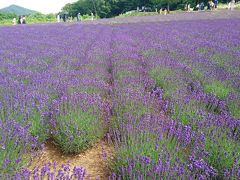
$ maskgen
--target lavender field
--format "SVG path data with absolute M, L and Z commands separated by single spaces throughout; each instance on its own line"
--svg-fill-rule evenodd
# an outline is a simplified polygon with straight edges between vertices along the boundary
M 221 17 L 202 13 L 199 17 L 195 14 L 189 14 L 188 20 L 183 20 L 182 15 L 172 15 L 165 21 L 158 21 L 152 22 L 152 17 L 145 17 L 146 23 L 135 17 L 136 21 L 125 19 L 128 23 L 120 24 L 106 20 L 95 23 L 73 24 L 31 25 L 24 26 L 0 27 L 0 179 L 14 180 L 29 179 L 94 179 L 88 176 L 88 169 L 83 165 L 59 164 L 55 161 L 33 167 L 32 163 L 45 145 L 51 141 L 64 155 L 81 154 L 101 141 L 113 148 L 111 154 L 102 147 L 103 157 L 108 163 L 103 176 L 98 176 L 103 179 L 239 179 L 240 175 L 240 12 L 236 11 Z

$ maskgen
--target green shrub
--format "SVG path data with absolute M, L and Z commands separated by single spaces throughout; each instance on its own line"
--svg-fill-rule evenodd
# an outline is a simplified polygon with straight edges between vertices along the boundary
M 63 115 L 57 115 L 57 119 L 56 123 L 55 132 L 53 136 L 53 138 L 55 142 L 61 149 L 64 153 L 77 153 L 81 152 L 85 150 L 92 145 L 101 138 L 103 137 L 103 129 L 102 124 L 99 118 L 95 115 L 94 116 L 92 112 L 88 111 L 85 112 L 80 109 L 76 111 L 70 111 Z

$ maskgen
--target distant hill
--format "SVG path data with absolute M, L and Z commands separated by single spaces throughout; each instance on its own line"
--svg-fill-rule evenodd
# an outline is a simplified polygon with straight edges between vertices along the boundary
M 19 6 L 15 5 L 11 5 L 2 9 L 0 9 L 0 12 L 13 13 L 15 13 L 17 15 L 28 15 L 38 13 L 37 11 L 32 10 Z

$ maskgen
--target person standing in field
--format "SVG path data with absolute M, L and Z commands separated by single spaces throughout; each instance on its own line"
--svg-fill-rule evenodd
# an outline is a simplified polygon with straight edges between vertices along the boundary
M 159 13 L 160 14 L 162 14 L 162 10 L 163 12 L 162 8 L 160 8 Z
M 26 17 L 24 15 L 22 18 L 22 24 L 26 24 Z
M 14 26 L 15 24 L 16 26 L 16 18 L 13 18 L 12 22 Z
M 214 0 L 214 6 L 216 10 L 218 7 L 218 0 Z
M 204 5 L 205 7 L 204 2 L 201 2 L 200 6 L 200 10 L 204 11 L 202 10 L 204 10 Z
M 21 24 L 21 20 L 20 22 L 21 16 L 19 16 L 18 19 L 18 24 Z
M 200 5 L 198 3 L 196 6 L 196 10 L 199 11 L 200 9 Z
M 67 18 L 65 13 L 64 15 L 63 13 L 63 22 L 66 22 L 66 18 Z
M 58 14 L 57 17 L 57 22 L 60 23 L 61 21 L 60 14 Z
M 211 10 L 212 9 L 211 2 L 212 1 L 208 1 L 207 6 L 207 10 Z
M 164 13 L 164 15 L 167 15 L 167 8 L 165 8 Z
M 230 9 L 233 10 L 234 10 L 235 6 L 235 0 L 231 0 L 231 4 Z
M 187 11 L 190 12 L 190 9 L 191 7 L 189 2 L 187 5 Z
M 91 13 L 91 20 L 93 21 L 94 20 L 94 16 L 92 12 Z
M 19 24 L 23 24 L 23 17 L 21 16 L 19 16 Z
M 80 22 L 81 20 L 81 14 L 79 12 L 77 15 L 77 21 Z

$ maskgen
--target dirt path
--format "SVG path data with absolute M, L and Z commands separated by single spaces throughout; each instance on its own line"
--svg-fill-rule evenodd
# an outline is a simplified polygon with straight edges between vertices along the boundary
M 67 164 L 69 161 L 70 163 L 71 170 L 75 166 L 82 167 L 86 169 L 86 174 L 85 179 L 97 179 L 97 178 L 102 179 L 108 179 L 109 174 L 110 176 L 110 171 L 108 167 L 108 159 L 112 157 L 113 148 L 103 141 L 96 143 L 93 147 L 87 150 L 83 153 L 76 155 L 66 155 L 62 154 L 60 150 L 50 142 L 46 143 L 46 144 L 41 153 L 41 155 L 34 159 L 31 167 L 39 166 L 40 167 L 47 163 L 55 164 L 53 163 L 56 162 L 58 166 L 57 167 L 61 166 L 63 164 Z

